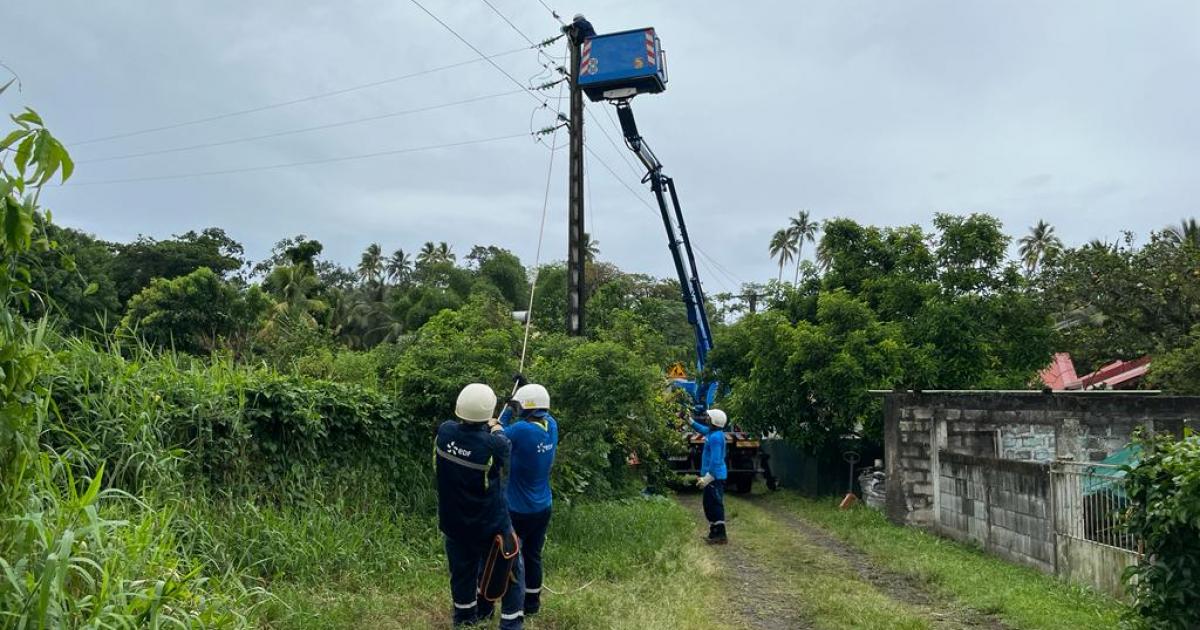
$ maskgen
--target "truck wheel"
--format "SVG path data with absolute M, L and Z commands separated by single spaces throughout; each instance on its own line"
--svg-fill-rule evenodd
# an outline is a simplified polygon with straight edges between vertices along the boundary
M 751 492 L 754 478 L 753 475 L 740 475 L 731 480 L 733 492 L 739 494 L 747 494 Z
M 775 491 L 779 488 L 778 482 L 776 478 L 772 476 L 766 478 L 766 485 L 769 491 Z

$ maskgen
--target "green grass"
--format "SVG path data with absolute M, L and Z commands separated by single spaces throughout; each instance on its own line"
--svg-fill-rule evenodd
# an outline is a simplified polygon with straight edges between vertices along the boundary
M 921 610 L 893 599 L 862 580 L 848 563 L 832 555 L 760 508 L 747 502 L 734 499 L 729 502 L 734 543 L 748 550 L 771 575 L 770 584 L 757 585 L 774 605 L 798 612 L 817 628 L 840 629 L 871 628 L 921 629 L 930 627 Z
M 669 499 L 654 498 L 587 504 L 573 507 L 559 506 L 553 518 L 546 551 L 546 586 L 554 591 L 544 594 L 542 613 L 525 624 L 529 628 L 675 628 L 708 627 L 708 602 L 715 601 L 715 568 L 698 543 L 699 534 L 690 514 Z M 430 523 L 392 523 L 374 516 L 347 523 L 319 516 L 315 525 L 294 512 L 231 524 L 233 538 L 243 538 L 248 544 L 267 543 L 268 555 L 274 557 L 281 546 L 296 545 L 298 557 L 269 586 L 276 598 L 260 622 L 271 628 L 444 628 L 449 626 L 450 602 L 447 571 L 441 551 L 441 537 Z M 323 541 L 344 540 L 343 550 L 322 560 L 332 549 Z M 382 558 L 370 558 L 372 550 Z
M 896 526 L 887 521 L 880 512 L 862 507 L 846 511 L 838 510 L 834 499 L 810 500 L 791 493 L 779 492 L 762 499 L 787 509 L 867 553 L 876 563 L 894 571 L 919 577 L 938 591 L 982 612 L 994 614 L 1011 627 L 1029 629 L 1079 628 L 1117 628 L 1124 605 L 1114 599 L 1026 567 L 1015 565 L 963 544 L 941 538 L 916 529 Z

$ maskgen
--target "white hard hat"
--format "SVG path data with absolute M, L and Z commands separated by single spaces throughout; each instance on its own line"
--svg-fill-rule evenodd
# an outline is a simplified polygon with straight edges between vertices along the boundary
M 580 21 L 586 19 L 582 13 L 578 13 L 576 14 L 575 14 L 572 20 L 574 22 Z
M 539 384 L 528 384 L 519 388 L 514 395 L 514 399 L 520 403 L 523 409 L 532 410 L 540 409 L 547 410 L 550 408 L 550 397 L 548 392 L 545 387 Z
M 718 428 L 724 428 L 728 421 L 726 413 L 723 410 L 711 409 L 707 412 L 712 425 Z
M 491 420 L 496 406 L 497 398 L 492 389 L 488 385 L 477 383 L 472 383 L 463 388 L 457 398 L 455 413 L 457 417 L 467 422 L 482 423 Z

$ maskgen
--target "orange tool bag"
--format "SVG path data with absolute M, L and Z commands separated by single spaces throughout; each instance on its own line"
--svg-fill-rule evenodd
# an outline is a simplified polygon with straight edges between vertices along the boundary
M 502 599 L 507 592 L 512 576 L 513 570 L 518 559 L 520 544 L 515 532 L 510 530 L 507 534 L 497 534 L 490 547 L 479 580 L 479 590 L 480 596 L 488 601 L 494 602 Z

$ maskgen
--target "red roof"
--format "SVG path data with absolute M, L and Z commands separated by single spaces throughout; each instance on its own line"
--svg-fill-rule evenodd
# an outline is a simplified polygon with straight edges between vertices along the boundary
M 1040 373 L 1040 379 L 1047 386 L 1054 390 L 1061 390 L 1076 388 L 1079 382 L 1071 357 L 1069 353 L 1056 353 L 1053 358 L 1052 363 Z
M 1077 377 L 1071 356 L 1067 353 L 1056 353 L 1050 365 L 1041 372 L 1039 376 L 1044 384 L 1054 390 L 1121 389 L 1134 387 L 1139 379 L 1146 374 L 1151 363 L 1151 358 L 1146 356 L 1130 361 L 1115 361 L 1083 377 Z

